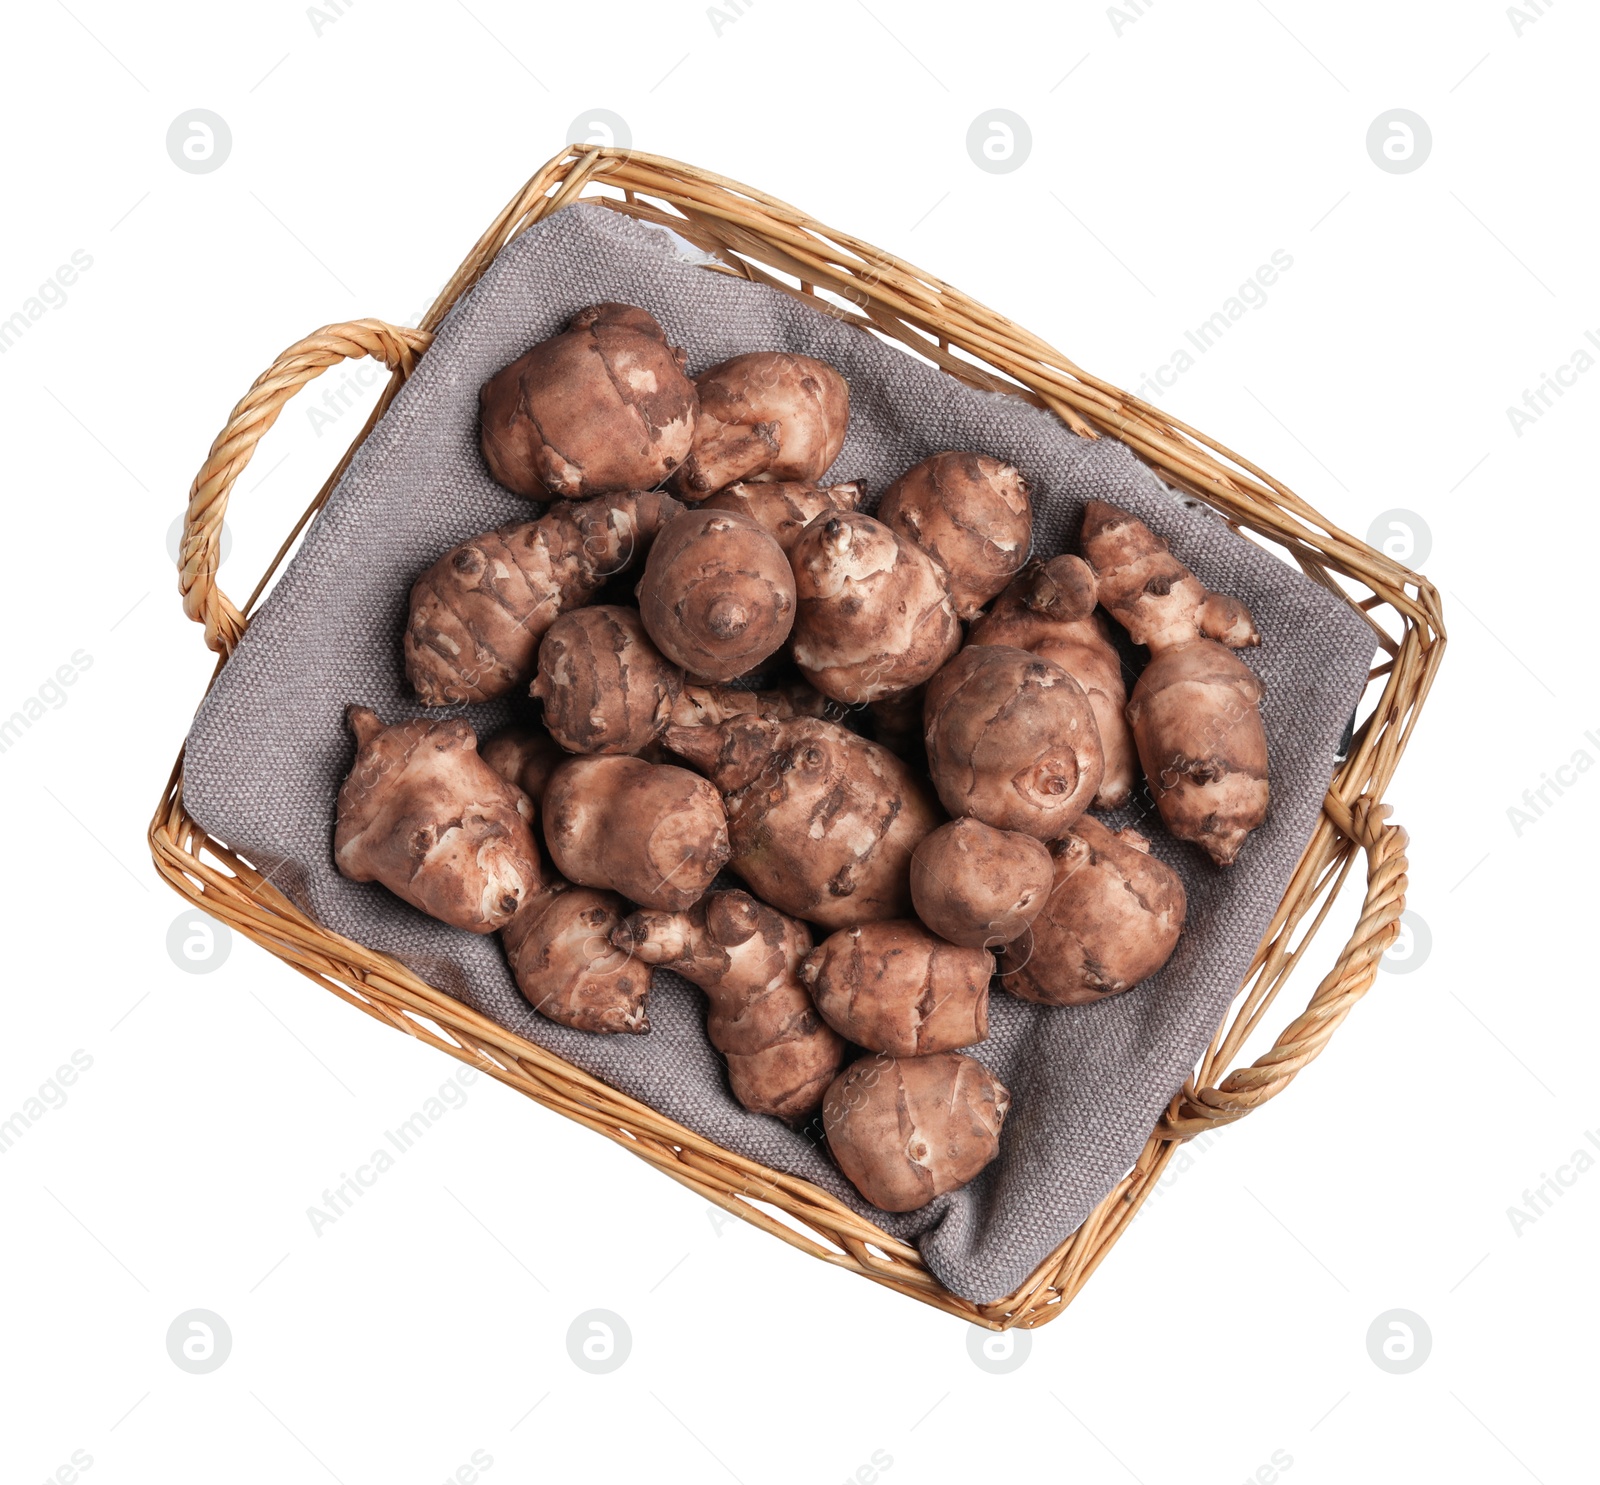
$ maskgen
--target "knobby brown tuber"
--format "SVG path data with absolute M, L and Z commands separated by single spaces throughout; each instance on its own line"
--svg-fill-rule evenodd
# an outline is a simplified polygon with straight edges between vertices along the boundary
M 987 1038 L 989 982 L 995 970 L 995 957 L 984 947 L 958 947 L 928 932 L 923 926 L 907 919 L 863 924 L 834 932 L 805 958 L 799 971 L 824 1019 L 847 1039 L 870 1050 L 909 1057 L 964 1048 Z
M 1028 483 L 1014 465 L 971 452 L 946 451 L 929 456 L 892 482 L 880 503 L 876 517 L 932 555 L 946 571 L 956 612 L 964 621 L 974 619 L 985 604 L 1001 591 L 1028 558 L 1032 533 L 1032 504 Z
M 1092 807 L 1102 810 L 1118 809 L 1128 801 L 1138 780 L 1135 744 L 1125 713 L 1127 698 L 1121 659 L 1110 638 L 1106 620 L 1096 611 L 1097 586 L 1093 571 L 1077 556 L 1064 555 L 1028 564 L 970 631 L 968 644 L 1014 646 L 1044 657 L 1063 668 L 1084 690 L 1094 714 L 1104 759 L 1104 773 Z
M 692 501 L 740 481 L 816 482 L 837 457 L 844 440 L 849 414 L 849 389 L 843 377 L 827 363 L 802 355 L 773 351 L 739 355 L 711 367 L 695 379 L 698 408 L 689 452 L 673 481 L 674 490 Z
M 562 332 L 538 344 L 486 382 L 480 392 L 480 444 L 492 476 L 507 488 L 539 501 L 653 488 L 678 469 L 690 449 L 698 400 L 684 369 L 686 353 L 669 345 L 661 327 L 647 311 L 625 304 L 603 303 L 580 310 Z
M 1047 903 L 1026 932 L 999 953 L 1003 987 L 1022 999 L 1055 1006 L 1089 1004 L 1130 989 L 1157 971 L 1171 956 L 1186 917 L 1186 896 L 1180 877 L 1150 853 L 1147 840 L 1131 828 L 1114 833 L 1092 816 L 1085 816 L 1068 836 L 1054 844 L 1054 883 Z
M 479 745 L 479 750 L 485 762 L 506 781 L 521 788 L 536 806 L 541 801 L 551 773 L 568 756 L 544 730 L 513 723 Z
M 953 1052 L 913 1058 L 865 1056 L 846 1069 L 828 1089 L 823 1102 L 824 1126 L 831 1151 L 846 1176 L 872 1205 L 890 1212 L 913 1211 L 969 1182 L 998 1155 L 1000 1129 L 1010 1105 L 1009 1091 L 978 1060 Z
M 665 746 L 703 771 L 724 794 L 729 824 L 730 868 L 777 909 L 831 929 L 910 914 L 909 864 L 916 844 L 942 821 L 937 806 L 912 771 L 890 752 L 830 721 L 810 718 L 776 721 L 751 716 L 734 719 L 717 728 L 669 728 L 664 735 Z
M 675 516 L 653 543 L 638 589 L 641 619 L 659 650 L 698 681 L 725 682 L 746 672 L 774 653 L 788 637 L 795 618 L 795 580 L 786 555 L 774 536 L 752 518 L 741 513 L 697 508 Z
M 803 682 L 766 690 L 749 690 L 729 685 L 706 686 L 686 684 L 673 708 L 672 721 L 673 726 L 716 726 L 737 716 L 756 716 L 777 720 L 806 716 L 836 718 L 845 710 Z
M 910 877 L 911 892 L 918 918 L 932 931 L 955 945 L 996 949 L 1021 935 L 1045 905 L 1054 881 L 1054 868 L 1049 848 L 1035 836 L 995 828 L 972 818 L 959 818 L 925 836 L 913 853 Z
M 655 533 L 683 508 L 677 500 L 656 491 L 556 506 L 535 521 L 508 524 L 452 548 L 417 579 L 412 589 L 404 650 L 407 677 L 426 707 L 475 702 L 504 696 L 531 680 L 540 639 L 559 614 L 588 602 L 611 576 L 639 562 Z
M 537 673 L 529 693 L 542 702 L 545 726 L 558 745 L 572 752 L 586 754 L 637 753 L 655 740 L 670 720 L 684 681 L 680 670 L 663 657 L 649 639 L 637 611 L 627 607 L 599 605 L 569 611 L 547 629 L 539 649 Z
M 865 495 L 865 485 L 859 480 L 823 487 L 810 483 L 785 481 L 768 483 L 748 482 L 731 485 L 706 499 L 699 508 L 732 511 L 749 516 L 773 535 L 786 554 L 790 552 L 800 533 L 809 522 L 825 512 L 856 511 Z
M 919 547 L 879 521 L 861 513 L 844 512 L 816 517 L 801 533 L 791 550 L 798 604 L 793 637 L 793 655 L 803 674 L 818 690 L 839 701 L 853 704 L 877 700 L 926 682 L 961 645 L 961 630 L 942 569 Z
M 632 915 L 613 933 L 613 942 L 645 963 L 673 970 L 704 990 L 711 1000 L 707 1031 L 712 1044 L 726 1056 L 733 1095 L 749 1110 L 795 1122 L 812 1114 L 844 1059 L 844 1042 L 819 1016 L 796 971 L 812 940 L 805 925 L 786 917 L 742 891 L 720 891 L 683 913 L 641 911 Z
M 718 792 L 705 780 L 685 769 L 626 756 L 570 758 L 554 772 L 547 787 L 542 809 L 545 840 L 557 870 L 576 884 L 613 890 L 635 902 L 667 911 L 681 911 L 700 899 L 729 858 L 729 833 Z
M 466 721 L 417 719 L 388 726 L 370 708 L 350 706 L 346 720 L 358 743 L 356 758 L 338 796 L 334 846 L 335 863 L 342 875 L 358 882 L 377 881 L 411 905 L 453 927 L 487 934 L 503 927 L 543 880 L 538 850 L 530 831 L 532 808 L 525 794 L 504 780 L 479 755 L 474 731 Z
M 651 972 L 611 943 L 611 935 L 630 909 L 616 893 L 569 885 L 547 870 L 544 885 L 527 900 L 500 934 L 518 989 L 535 1010 L 559 1024 L 581 1031 L 604 1034 L 643 1034 L 650 1030 L 646 1004 Z
M 1235 598 L 1209 591 L 1143 522 L 1120 508 L 1096 500 L 1087 506 L 1082 538 L 1084 553 L 1098 580 L 1100 600 L 1137 643 L 1149 646 L 1152 658 L 1136 684 L 1127 711 L 1140 758 L 1163 821 L 1174 836 L 1200 845 L 1218 866 L 1231 865 L 1249 832 L 1265 820 L 1269 799 L 1267 743 L 1258 705 L 1264 693 L 1259 677 L 1229 651 L 1258 644 L 1261 638 L 1246 607 Z
M 925 733 L 929 770 L 942 803 L 953 817 L 971 816 L 999 829 L 1019 831 L 1048 841 L 1064 834 L 1094 799 L 1102 777 L 1103 761 L 1093 712 L 1082 689 L 1065 671 L 1046 659 L 1009 646 L 968 646 L 930 681 L 925 700 Z

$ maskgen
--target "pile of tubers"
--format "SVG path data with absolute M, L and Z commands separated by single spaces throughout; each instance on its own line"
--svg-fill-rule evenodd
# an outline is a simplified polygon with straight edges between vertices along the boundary
M 1133 989 L 1168 962 L 1186 920 L 1184 884 L 1138 831 L 1095 818 L 1140 800 L 1141 773 L 1165 830 L 1225 868 L 1266 813 L 1269 787 L 1259 679 L 1233 652 L 1260 642 L 1245 606 L 1208 588 L 1129 511 L 1090 501 L 1077 554 L 1030 561 L 1034 492 L 1018 468 L 986 452 L 939 450 L 899 475 L 870 514 L 862 481 L 823 483 L 845 446 L 851 390 L 837 369 L 802 354 L 756 350 L 688 376 L 686 357 L 646 309 L 608 302 L 587 308 L 482 386 L 480 444 L 490 474 L 541 510 L 460 542 L 415 579 L 401 648 L 406 676 L 425 714 L 389 724 L 361 704 L 347 710 L 358 751 L 337 802 L 336 867 L 468 933 L 499 934 L 521 995 L 549 1020 L 588 1034 L 648 1034 L 651 968 L 672 969 L 707 995 L 707 1033 L 744 1108 L 803 1126 L 817 1117 L 839 1168 L 873 1206 L 909 1212 L 965 1184 L 996 1157 L 1011 1094 L 971 1052 L 988 1038 L 991 986 L 1043 1007 L 1084 1006 Z M 522 697 L 528 716 L 482 742 L 452 707 Z M 1150 655 L 1129 696 L 1111 622 Z

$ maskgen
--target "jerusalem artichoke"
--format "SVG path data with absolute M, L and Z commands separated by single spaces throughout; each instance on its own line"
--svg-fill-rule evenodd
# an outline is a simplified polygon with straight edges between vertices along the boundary
M 806 525 L 823 512 L 856 511 L 865 495 L 865 486 L 860 480 L 825 487 L 803 482 L 743 482 L 729 486 L 706 499 L 699 508 L 732 511 L 747 515 L 770 532 L 787 554 Z
M 993 949 L 1005 945 L 1022 934 L 1044 906 L 1053 885 L 1053 864 L 1049 848 L 1034 836 L 997 829 L 971 817 L 958 819 L 933 831 L 920 842 L 912 856 L 910 883 L 915 910 L 922 923 L 952 944 Z
M 875 701 L 925 682 L 960 647 L 961 631 L 943 571 L 926 552 L 877 520 L 860 513 L 844 512 L 816 517 L 799 536 L 790 552 L 798 599 L 793 638 L 793 656 L 806 678 L 823 694 L 850 704 Z
M 804 958 L 799 972 L 824 1019 L 848 1040 L 870 1050 L 908 1057 L 959 1049 L 986 1039 L 989 983 L 995 969 L 994 956 L 984 947 L 958 947 L 933 935 L 920 924 L 907 920 L 874 922 L 836 931 Z
M 683 506 L 673 498 L 657 491 L 577 503 L 562 502 L 537 520 L 509 524 L 473 538 L 447 552 L 418 578 L 412 589 L 404 646 L 406 675 L 425 706 L 434 707 L 487 700 L 506 695 L 531 680 L 540 639 L 559 614 L 588 602 L 611 576 L 641 560 L 652 538 Z
M 959 618 L 971 621 L 1028 559 L 1032 530 L 1032 506 L 1029 485 L 1017 468 L 994 458 L 967 452 L 949 451 L 931 455 L 894 480 L 880 502 L 876 517 L 933 556 L 948 573 L 951 595 Z
M 568 885 L 551 876 L 550 886 L 530 897 L 500 934 L 519 991 L 536 1010 L 553 1021 L 576 1030 L 604 1034 L 644 1034 L 650 1030 L 646 1004 L 650 983 L 650 971 L 612 944 L 610 936 L 630 909 L 616 893 Z
M 647 311 L 626 304 L 602 303 L 578 311 L 562 332 L 538 344 L 486 382 L 480 392 L 482 451 L 494 478 L 508 489 L 542 502 L 557 496 L 575 498 L 656 487 L 678 468 L 689 451 L 699 399 L 684 371 L 685 352 L 669 345 L 661 327 Z
M 1246 607 L 1233 597 L 1209 591 L 1144 523 L 1120 508 L 1094 500 L 1086 510 L 1082 539 L 1085 556 L 1097 576 L 1100 600 L 1137 643 L 1149 646 L 1152 658 L 1136 684 L 1127 711 L 1140 759 L 1163 821 L 1175 837 L 1199 844 L 1219 867 L 1232 864 L 1249 832 L 1264 821 L 1269 801 L 1267 741 L 1259 710 L 1262 682 L 1229 650 L 1259 644 L 1261 638 Z
M 971 816 L 999 829 L 1018 831 L 1046 840 L 1061 836 L 1096 797 L 1104 765 L 1094 715 L 1081 688 L 1060 667 L 1031 653 L 1007 646 L 968 646 L 937 674 L 928 686 L 925 703 L 925 732 L 929 770 L 942 803 L 952 816 Z
M 544 636 L 538 653 L 538 671 L 529 693 L 543 703 L 544 723 L 555 741 L 570 752 L 588 754 L 637 753 L 656 739 L 669 721 L 683 685 L 682 672 L 662 656 L 648 638 L 638 612 L 626 607 L 599 605 L 569 611 L 555 620 Z
M 696 500 L 739 481 L 816 482 L 839 455 L 848 423 L 849 389 L 843 377 L 830 365 L 807 356 L 774 351 L 739 355 L 713 366 L 695 378 L 698 406 L 690 449 L 672 484 L 685 499 Z
M 1084 816 L 1066 837 L 1053 845 L 1054 881 L 1048 900 L 1027 931 L 1000 951 L 1001 984 L 1018 998 L 1054 1006 L 1089 1004 L 1129 989 L 1155 973 L 1173 953 L 1186 916 L 1186 894 L 1177 873 L 1149 853 L 1149 842 L 1131 827 L 1114 833 L 1092 816 Z
M 613 890 L 637 903 L 667 911 L 682 911 L 700 898 L 729 858 L 729 835 L 722 804 L 715 787 L 687 769 L 616 755 L 571 758 L 556 769 L 547 786 L 542 809 L 545 840 L 558 872 L 576 884 Z
M 752 518 L 741 513 L 699 508 L 683 512 L 669 523 L 652 545 L 638 589 L 641 619 L 656 647 L 697 681 L 724 682 L 745 673 L 774 653 L 789 636 L 795 613 L 795 580 L 787 558 L 774 536 Z
M 732 1092 L 745 1109 L 794 1122 L 811 1115 L 844 1059 L 844 1042 L 819 1016 L 796 971 L 811 942 L 807 928 L 741 891 L 720 891 L 683 913 L 638 911 L 613 931 L 613 942 L 645 963 L 672 969 L 704 990 L 711 1000 L 707 1028 L 711 1043 L 726 1056 Z
M 533 809 L 522 791 L 504 780 L 478 755 L 476 737 L 467 721 L 416 719 L 387 727 L 371 708 L 350 706 L 346 719 L 359 744 L 355 760 L 338 796 L 334 846 L 335 863 L 341 874 L 356 882 L 377 881 L 411 905 L 449 925 L 482 935 L 502 928 L 543 881 L 538 850 L 529 828 Z
M 1138 782 L 1135 745 L 1125 713 L 1127 698 L 1121 659 L 1109 637 L 1106 620 L 1096 610 L 1096 582 L 1092 570 L 1077 556 L 1064 555 L 1027 565 L 972 628 L 967 643 L 978 645 L 1009 645 L 1032 652 L 1062 667 L 1083 689 L 1093 711 L 1104 758 L 1103 779 L 1091 807 L 1109 812 L 1126 804 Z
M 485 762 L 506 781 L 521 788 L 536 806 L 541 801 L 551 773 L 567 756 L 545 730 L 512 723 L 481 744 L 479 750 Z
M 808 718 L 781 721 L 744 716 L 714 728 L 668 728 L 663 739 L 669 749 L 703 771 L 724 794 L 729 824 L 730 868 L 776 908 L 831 929 L 910 914 L 909 864 L 915 845 L 942 821 L 937 807 L 911 769 L 885 749 L 827 720 Z
M 871 1204 L 891 1213 L 913 1211 L 970 1181 L 999 1154 L 999 1132 L 1010 1105 L 1009 1091 L 978 1060 L 951 1051 L 909 1059 L 868 1054 L 851 1065 L 829 1087 L 823 1101 L 823 1119 L 829 1147 L 843 1172 Z
M 803 716 L 826 717 L 837 721 L 845 709 L 820 694 L 803 681 L 767 690 L 748 690 L 732 685 L 704 686 L 686 683 L 674 707 L 671 720 L 674 726 L 716 726 L 735 717 L 753 715 L 780 721 Z

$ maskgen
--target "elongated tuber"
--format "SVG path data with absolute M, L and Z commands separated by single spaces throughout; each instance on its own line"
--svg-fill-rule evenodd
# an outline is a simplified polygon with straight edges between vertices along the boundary
M 870 923 L 836 931 L 807 955 L 799 971 L 824 1019 L 847 1039 L 870 1050 L 908 1057 L 959 1049 L 984 1040 L 988 1034 L 989 981 L 995 970 L 995 958 L 986 948 L 956 947 L 908 919 Z
M 773 351 L 739 355 L 713 366 L 694 379 L 699 403 L 689 453 L 674 479 L 674 490 L 693 501 L 739 481 L 815 482 L 820 479 L 840 453 L 848 423 L 849 391 L 845 380 L 832 366 L 808 356 Z
M 874 701 L 926 682 L 961 645 L 961 630 L 943 571 L 926 552 L 877 520 L 858 512 L 818 516 L 800 535 L 791 550 L 798 604 L 793 637 L 793 655 L 803 674 L 821 693 L 850 704 Z
M 636 610 L 618 606 L 598 605 L 570 611 L 556 619 L 547 631 L 539 648 L 538 670 L 529 693 L 543 703 L 544 724 L 558 744 L 571 752 L 586 754 L 637 753 L 656 739 L 671 719 L 683 683 L 682 672 L 662 656 L 650 640 Z
M 830 721 L 808 718 L 780 721 L 745 716 L 713 728 L 669 728 L 664 735 L 665 746 L 701 770 L 724 792 L 729 824 L 730 866 L 756 893 L 782 911 L 832 929 L 875 920 L 910 916 L 909 866 L 913 849 L 943 819 L 927 790 L 907 766 L 887 750 Z
M 1096 500 L 1087 506 L 1082 538 L 1084 553 L 1098 580 L 1100 600 L 1136 642 L 1150 647 L 1152 659 L 1135 686 L 1127 711 L 1141 762 L 1165 825 L 1176 837 L 1199 844 L 1219 867 L 1233 863 L 1248 833 L 1265 820 L 1269 801 L 1267 741 L 1258 706 L 1264 694 L 1260 679 L 1229 650 L 1258 644 L 1261 639 L 1247 608 L 1235 598 L 1209 591 L 1145 524 L 1124 510 Z
M 774 653 L 788 637 L 795 617 L 795 581 L 787 558 L 774 536 L 752 518 L 734 511 L 693 509 L 673 518 L 653 544 L 638 589 L 641 619 L 659 650 L 698 681 L 725 682 L 746 672 Z
M 910 1058 L 869 1055 L 852 1064 L 829 1087 L 823 1101 L 823 1119 L 829 1146 L 842 1171 L 871 1204 L 891 1213 L 913 1211 L 972 1180 L 999 1152 L 999 1132 L 1010 1105 L 1009 1091 L 976 1059 L 953 1052 Z
M 1009 645 L 1032 652 L 1062 667 L 1084 690 L 1094 714 L 1104 758 L 1103 778 L 1092 808 L 1114 810 L 1126 804 L 1138 782 L 1136 748 L 1125 712 L 1127 697 L 1121 658 L 1111 641 L 1106 620 L 1096 611 L 1097 585 L 1092 569 L 1077 556 L 1065 555 L 1028 564 L 969 632 L 970 645 Z
M 1032 533 L 1032 504 L 1028 483 L 1014 465 L 971 452 L 946 451 L 925 459 L 893 481 L 880 502 L 876 517 L 932 555 L 948 573 L 951 594 L 958 616 L 965 620 L 974 619 L 985 604 L 1001 591 L 1028 558 Z
M 426 707 L 476 702 L 506 695 L 531 680 L 540 639 L 559 614 L 590 601 L 610 576 L 639 563 L 656 532 L 684 507 L 670 496 L 649 491 L 575 504 L 563 502 L 535 521 L 507 524 L 454 547 L 418 578 L 412 589 L 404 649 L 407 678 Z
M 865 485 L 859 480 L 823 487 L 810 483 L 785 481 L 768 483 L 744 482 L 732 485 L 708 497 L 698 508 L 732 511 L 749 516 L 773 535 L 786 554 L 790 552 L 800 533 L 809 522 L 825 512 L 856 511 L 865 495 Z
M 578 311 L 562 332 L 538 344 L 486 382 L 480 391 L 481 447 L 493 478 L 509 489 L 539 501 L 653 488 L 679 468 L 689 451 L 699 399 L 684 371 L 685 352 L 669 345 L 661 327 L 647 311 L 625 304 L 603 303 Z
M 1053 884 L 1053 863 L 1049 848 L 1032 835 L 996 829 L 973 818 L 959 818 L 925 836 L 913 854 L 909 884 L 918 918 L 935 933 L 955 945 L 995 949 L 1021 935 L 1045 905 Z
M 719 794 L 707 781 L 685 769 L 625 756 L 569 758 L 551 776 L 543 802 L 544 837 L 557 870 L 573 883 L 616 891 L 634 902 L 668 911 L 682 911 L 699 899 L 728 860 L 730 838 Z
M 1061 667 L 1028 652 L 1007 646 L 968 646 L 929 683 L 925 703 L 925 733 L 929 770 L 942 803 L 953 817 L 970 816 L 999 829 L 1018 831 L 1046 840 L 1059 837 L 1076 821 L 1097 794 L 1104 765 L 1093 712 L 1083 691 Z
M 568 756 L 543 729 L 513 723 L 479 745 L 479 750 L 485 762 L 506 781 L 521 788 L 537 807 L 542 799 L 551 773 Z
M 1085 816 L 1064 839 L 1054 844 L 1054 880 L 1049 899 L 1026 932 L 1000 952 L 1001 984 L 1022 999 L 1055 1006 L 1088 1004 L 1128 990 L 1156 972 L 1171 956 L 1186 917 L 1186 894 L 1177 873 L 1149 853 L 1149 842 L 1131 827 L 1114 833 L 1092 816 Z
M 804 716 L 838 718 L 845 710 L 802 681 L 767 690 L 749 690 L 729 685 L 703 686 L 691 683 L 684 686 L 673 709 L 672 722 L 673 726 L 716 726 L 737 716 L 757 716 L 779 721 Z
M 528 899 L 500 934 L 518 989 L 535 1010 L 559 1024 L 581 1031 L 604 1034 L 644 1034 L 650 1030 L 646 1002 L 650 984 L 650 970 L 611 943 L 611 935 L 630 909 L 616 893 L 571 886 L 547 872 L 547 885 Z
M 638 911 L 613 932 L 613 942 L 645 963 L 671 969 L 705 990 L 711 1000 L 707 1031 L 712 1044 L 726 1056 L 733 1096 L 750 1111 L 796 1122 L 812 1114 L 844 1059 L 844 1042 L 819 1016 L 796 971 L 812 940 L 805 925 L 786 917 L 742 891 L 720 891 L 683 913 Z
M 411 905 L 449 925 L 478 934 L 501 929 L 543 881 L 537 846 L 530 832 L 531 806 L 525 794 L 501 778 L 479 755 L 474 731 L 466 721 L 417 719 L 388 726 L 370 708 L 350 706 L 346 720 L 358 743 L 356 758 L 338 796 L 334 846 L 335 864 L 343 876 L 358 882 L 377 881 Z

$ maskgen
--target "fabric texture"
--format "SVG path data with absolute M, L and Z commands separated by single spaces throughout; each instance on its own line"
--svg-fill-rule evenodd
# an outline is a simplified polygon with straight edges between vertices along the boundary
M 201 706 L 188 739 L 183 790 L 189 812 L 328 928 L 400 959 L 441 990 L 727 1148 L 830 1190 L 918 1249 L 952 1292 L 982 1303 L 1011 1293 L 1079 1224 L 1127 1170 L 1219 1024 L 1308 840 L 1375 648 L 1371 628 L 1348 606 L 1165 485 L 1119 442 L 1075 437 L 1057 419 L 1013 396 L 977 392 L 876 338 L 774 290 L 705 270 L 679 238 L 595 205 L 564 208 L 511 242 L 441 326 L 432 347 L 362 447 Z M 994 992 L 989 1040 L 972 1050 L 1013 1093 L 999 1158 L 966 1188 L 900 1217 L 867 1206 L 835 1167 L 819 1137 L 746 1112 L 732 1100 L 720 1060 L 703 1033 L 704 996 L 676 976 L 657 971 L 648 1036 L 607 1038 L 567 1030 L 537 1015 L 516 991 L 497 937 L 477 937 L 435 923 L 374 884 L 355 885 L 336 874 L 331 849 L 335 797 L 355 751 L 342 719 L 348 703 L 369 704 L 389 723 L 421 713 L 404 680 L 400 645 L 411 582 L 448 547 L 491 526 L 538 512 L 491 480 L 477 447 L 477 393 L 482 382 L 585 306 L 605 299 L 643 305 L 688 353 L 691 374 L 740 351 L 775 348 L 815 355 L 838 367 L 852 387 L 850 432 L 830 479 L 864 478 L 874 502 L 894 476 L 931 453 L 953 447 L 1001 456 L 1019 466 L 1036 492 L 1035 555 L 1068 550 L 1088 498 L 1108 499 L 1142 517 L 1208 585 L 1240 597 L 1255 615 L 1264 643 L 1243 657 L 1264 682 L 1272 791 L 1271 813 L 1227 872 L 1163 832 L 1145 797 L 1107 823 L 1138 823 L 1188 889 L 1189 921 L 1169 965 L 1138 989 L 1094 1006 L 1052 1010 Z M 508 703 L 465 709 L 482 738 L 510 719 Z

